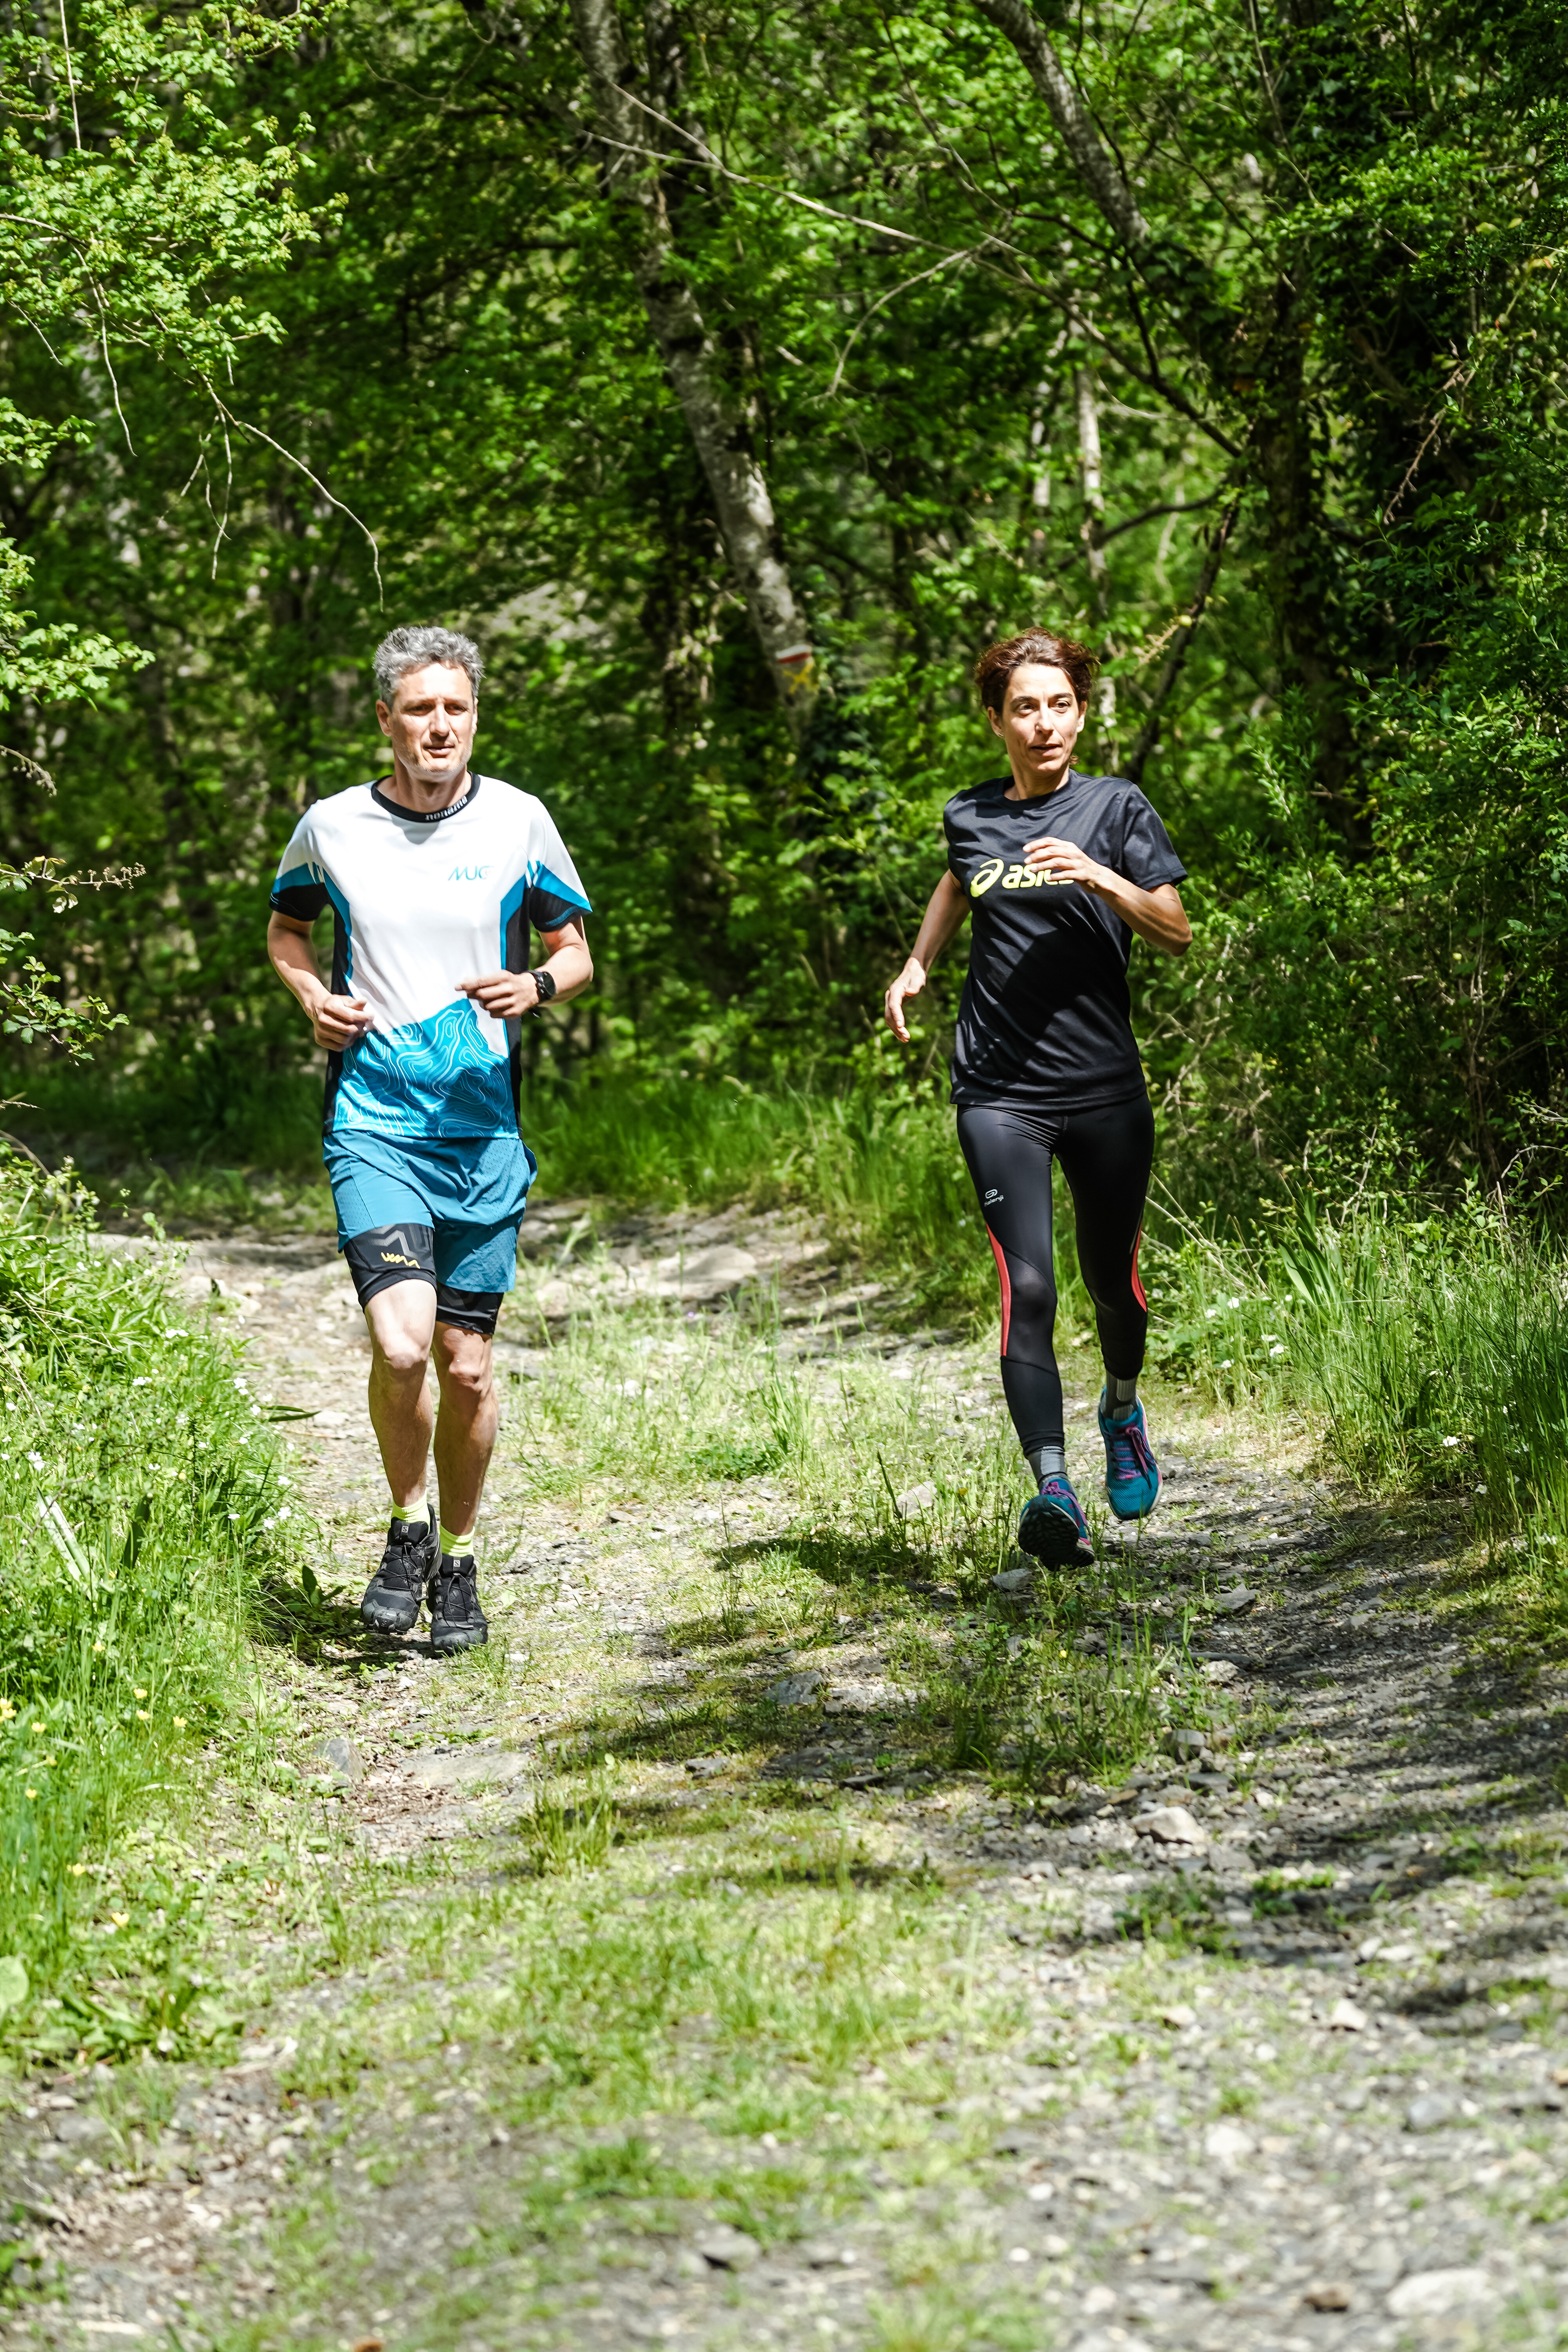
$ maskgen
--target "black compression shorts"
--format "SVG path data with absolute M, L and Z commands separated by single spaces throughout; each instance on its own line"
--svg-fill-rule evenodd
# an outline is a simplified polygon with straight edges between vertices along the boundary
M 958 1136 L 990 1234 L 1002 1291 L 1002 1375 L 1010 1412 L 1026 1454 L 1064 1442 L 1062 1388 L 1053 1344 L 1056 1307 L 1052 1203 L 1052 1160 L 1059 1161 L 1073 1199 L 1079 1271 L 1093 1304 L 1106 1370 L 1110 1377 L 1131 1378 L 1143 1367 L 1148 1307 L 1137 1273 L 1138 1249 L 1152 1165 L 1154 1136 L 1152 1109 L 1145 1094 L 1132 1100 L 1080 1112 L 1050 1112 L 996 1103 L 959 1109 Z
M 382 1291 L 402 1281 L 417 1280 L 430 1284 L 436 1290 L 437 1322 L 491 1337 L 495 1330 L 504 1293 L 456 1288 L 437 1279 L 434 1228 L 405 1222 L 395 1226 L 379 1227 L 353 1236 L 342 1245 L 362 1309 Z

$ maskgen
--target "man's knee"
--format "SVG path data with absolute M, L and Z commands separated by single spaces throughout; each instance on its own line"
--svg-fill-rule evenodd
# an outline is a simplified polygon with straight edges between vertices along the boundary
M 417 1337 L 402 1331 L 372 1335 L 374 1367 L 400 1381 L 422 1378 L 429 1358 L 429 1346 Z
M 475 1413 L 482 1409 L 494 1393 L 493 1368 L 489 1345 L 470 1332 L 448 1331 L 445 1326 L 437 1335 L 437 1367 L 442 1395 L 462 1410 Z

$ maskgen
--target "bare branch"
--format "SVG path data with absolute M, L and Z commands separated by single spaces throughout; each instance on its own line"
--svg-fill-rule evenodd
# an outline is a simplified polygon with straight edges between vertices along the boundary
M 378 604 L 384 604 L 384 584 L 379 566 L 379 543 L 372 530 L 346 504 L 331 492 L 303 460 L 259 426 L 233 414 L 217 396 L 210 383 L 204 380 L 204 385 L 224 422 L 260 439 L 300 471 L 333 509 L 344 514 L 362 532 L 372 551 L 374 571 L 378 591 Z
M 1131 782 L 1141 782 L 1143 771 L 1157 746 L 1163 709 L 1177 682 L 1220 570 L 1226 543 L 1241 505 L 1240 492 L 1236 492 L 1216 528 L 1188 609 L 1179 620 L 1161 674 L 1153 690 L 1147 716 L 1125 772 Z

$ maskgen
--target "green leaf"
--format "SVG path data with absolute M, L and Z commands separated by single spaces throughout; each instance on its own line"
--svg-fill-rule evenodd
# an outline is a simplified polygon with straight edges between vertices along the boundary
M 0 1958 L 0 2014 L 23 2004 L 28 1996 L 30 1981 L 26 1963 L 20 1957 L 13 1955 Z

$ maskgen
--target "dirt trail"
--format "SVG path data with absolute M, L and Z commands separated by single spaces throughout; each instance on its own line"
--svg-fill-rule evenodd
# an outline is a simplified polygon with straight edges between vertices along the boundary
M 1221 1454 L 1222 1429 L 1167 1403 L 1158 1427 L 1169 1485 L 1141 1555 L 1152 1612 L 1209 1596 L 1196 1640 L 1209 1678 L 1272 1705 L 1277 1731 L 1254 1757 L 1204 1753 L 1122 1793 L 1008 1802 L 977 1773 L 915 1773 L 888 1762 L 889 1690 L 873 1633 L 784 1663 L 809 1687 L 763 1773 L 818 1794 L 889 1867 L 928 1860 L 970 1903 L 976 1969 L 1025 2003 L 1030 2027 L 930 2129 L 978 2152 L 937 2191 L 907 2192 L 875 2165 L 814 2236 L 728 2243 L 698 2201 L 674 2239 L 610 2218 L 572 2256 L 580 2293 L 542 2304 L 492 2232 L 551 2152 L 493 2126 L 483 2065 L 462 2063 L 390 2192 L 377 2185 L 375 2124 L 350 2092 L 313 2112 L 283 2096 L 291 2021 L 337 1997 L 331 1982 L 282 2000 L 233 2067 L 192 2069 L 161 2144 L 109 2150 L 86 2075 L 33 2099 L 5 2148 L 3 2183 L 68 2270 L 67 2301 L 17 2313 L 13 2330 L 62 2345 L 178 2333 L 178 2341 L 331 2341 L 603 2346 L 1060 2344 L 1090 2352 L 1144 2343 L 1199 2351 L 1561 2343 L 1568 2266 L 1563 2074 L 1568 2063 L 1560 1676 L 1544 1672 L 1530 1689 L 1476 1667 L 1434 1607 L 1460 1537 L 1454 1523 L 1346 1505 L 1320 1486 Z M 291 1697 L 366 1854 L 397 1857 L 507 1829 L 541 1744 L 575 1729 L 611 1690 L 682 1685 L 660 1598 L 675 1570 L 742 1530 L 753 1539 L 787 1523 L 791 1498 L 769 1477 L 739 1481 L 724 1508 L 631 1506 L 592 1522 L 521 1505 L 503 1465 L 480 1525 L 488 1595 L 514 1650 L 510 1673 L 465 1681 L 457 1717 L 421 1635 L 386 1649 L 368 1681 L 352 1642 L 292 1673 Z M 788 1219 L 646 1220 L 621 1229 L 594 1265 L 574 1262 L 583 1218 L 572 1202 L 530 1219 L 535 1281 L 504 1324 L 500 1356 L 509 1393 L 544 1368 L 539 1317 L 645 1293 L 709 1302 L 744 1280 L 775 1281 L 795 1346 L 864 1348 L 972 1393 L 973 1350 L 878 1330 L 875 1286 L 852 1282 Z M 231 1296 L 262 1387 L 317 1416 L 299 1428 L 299 1475 L 331 1528 L 345 1582 L 363 1579 L 381 1538 L 382 1487 L 362 1408 L 365 1345 L 349 1285 L 327 1243 L 197 1244 L 184 1275 L 192 1296 Z M 375 2303 L 288 2319 L 268 2253 L 275 2217 L 311 2202 L 313 2168 L 380 2251 Z M 1179 1913 L 1212 1948 L 1174 1965 L 1159 2014 L 1127 2011 L 1148 1963 L 1126 1920 Z M 720 1755 L 647 1769 L 642 1785 L 689 1816 L 735 1807 L 746 1775 Z M 663 2148 L 733 2179 L 787 2158 L 775 2138 L 720 2147 L 692 2120 L 649 2121 Z M 890 2334 L 884 2315 L 915 2241 L 941 2249 L 928 2333 Z M 435 2327 L 432 2279 L 475 2234 L 489 2250 L 462 2320 Z M 940 2298 L 1017 2312 L 1023 2334 L 966 2333 Z

